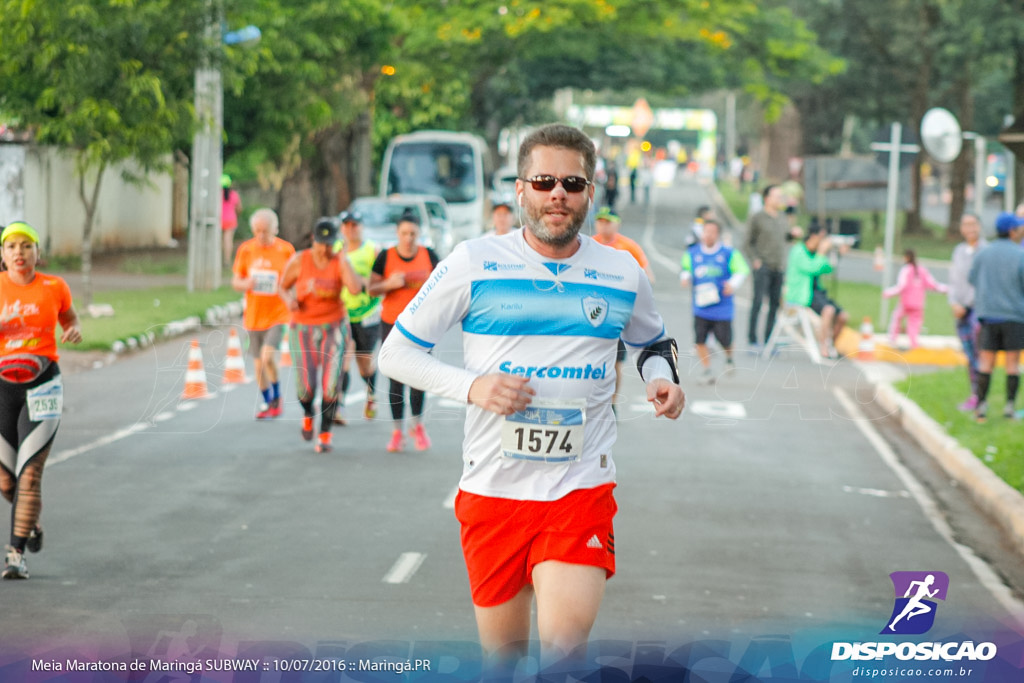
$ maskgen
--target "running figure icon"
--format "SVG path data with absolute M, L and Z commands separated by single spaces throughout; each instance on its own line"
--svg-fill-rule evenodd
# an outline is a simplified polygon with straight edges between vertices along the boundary
M 915 616 L 927 613 L 932 611 L 932 607 L 921 600 L 926 597 L 933 597 L 939 592 L 938 588 L 930 591 L 928 588 L 934 584 L 935 578 L 933 574 L 929 574 L 923 581 L 913 581 L 904 596 L 910 599 L 900 614 L 889 625 L 889 630 L 895 631 L 895 624 L 905 617 L 908 621 Z M 916 586 L 916 591 L 912 598 L 910 593 L 915 591 Z
M 894 586 L 896 599 L 889 622 L 882 632 L 884 634 L 921 634 L 927 632 L 933 625 L 937 609 L 937 600 L 945 600 L 950 578 L 943 572 L 935 571 L 923 571 L 921 572 L 894 572 L 891 576 Z

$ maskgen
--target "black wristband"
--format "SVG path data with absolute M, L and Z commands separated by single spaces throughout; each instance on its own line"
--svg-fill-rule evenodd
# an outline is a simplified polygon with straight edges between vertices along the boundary
M 637 363 L 638 370 L 642 379 L 646 380 L 643 376 L 643 366 L 646 360 L 653 356 L 659 356 L 667 360 L 671 370 L 673 382 L 679 384 L 679 376 L 677 366 L 677 361 L 678 353 L 676 341 L 672 338 L 666 338 L 650 345 L 644 348 L 638 358 Z

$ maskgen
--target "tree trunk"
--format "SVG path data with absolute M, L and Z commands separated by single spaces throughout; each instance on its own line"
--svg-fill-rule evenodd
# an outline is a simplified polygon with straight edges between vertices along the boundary
M 81 267 L 80 271 L 82 276 L 83 308 L 92 304 L 93 289 L 91 277 L 92 265 L 92 234 L 99 195 L 106 164 L 104 160 L 97 169 L 95 183 L 87 195 L 86 184 L 87 167 L 79 167 L 79 196 L 85 211 L 85 222 L 83 228 L 81 250 Z
M 283 181 L 279 195 L 279 206 L 280 236 L 291 243 L 298 249 L 307 248 L 311 242 L 311 233 L 314 221 L 318 217 L 316 209 L 318 205 L 314 196 L 311 170 L 308 160 L 303 160 L 298 169 Z
M 941 18 L 938 8 L 929 2 L 925 2 L 920 6 L 921 33 L 922 39 L 919 44 L 920 57 L 911 98 L 911 120 L 918 131 L 922 119 L 928 107 L 930 87 L 935 55 L 934 48 L 930 41 L 930 37 L 936 34 Z M 904 232 L 908 234 L 924 233 L 921 215 L 921 196 L 922 192 L 921 171 L 921 154 L 915 157 L 911 176 L 912 208 L 907 212 Z M 906 141 L 913 140 L 915 136 L 907 136 Z
M 966 208 L 965 190 L 972 167 L 969 162 L 973 157 L 973 146 L 968 142 L 952 164 L 952 174 L 950 182 L 951 199 L 948 224 L 946 228 L 946 236 L 948 240 L 956 241 L 960 239 L 959 225 Z M 974 99 L 971 89 L 971 78 L 969 61 L 962 65 L 960 75 L 954 83 L 954 98 L 959 103 L 960 115 L 960 125 L 963 130 L 973 129 L 974 109 Z

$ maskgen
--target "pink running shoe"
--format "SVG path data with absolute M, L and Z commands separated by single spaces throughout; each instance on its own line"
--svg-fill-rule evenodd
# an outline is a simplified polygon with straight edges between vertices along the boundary
M 414 441 L 415 448 L 421 452 L 430 448 L 431 442 L 422 424 L 417 424 L 411 432 L 411 435 Z
M 962 412 L 971 412 L 975 410 L 978 404 L 978 399 L 977 395 L 972 394 L 970 397 L 958 406 L 958 410 Z
M 401 452 L 404 448 L 404 438 L 400 429 L 395 429 L 386 447 L 388 452 Z

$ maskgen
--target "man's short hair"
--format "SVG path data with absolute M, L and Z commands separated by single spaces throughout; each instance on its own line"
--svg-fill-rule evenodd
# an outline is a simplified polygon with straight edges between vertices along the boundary
M 279 220 L 276 212 L 268 208 L 262 208 L 257 210 L 251 215 L 249 220 L 250 226 L 254 226 L 258 223 L 262 222 L 266 222 L 271 232 L 277 234 L 279 226 Z
M 562 124 L 547 124 L 531 132 L 522 142 L 519 149 L 517 164 L 517 172 L 520 178 L 524 177 L 533 149 L 538 146 L 562 148 L 577 151 L 583 156 L 584 172 L 587 179 L 593 181 L 596 165 L 596 151 L 593 141 L 578 128 Z
M 702 205 L 697 209 L 696 216 L 698 218 L 703 218 L 706 213 L 711 211 L 711 207 L 707 205 Z
M 769 184 L 763 189 L 762 194 L 762 200 L 766 200 L 768 195 L 771 191 L 779 186 L 776 184 Z

